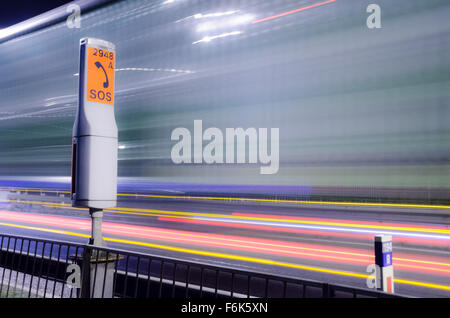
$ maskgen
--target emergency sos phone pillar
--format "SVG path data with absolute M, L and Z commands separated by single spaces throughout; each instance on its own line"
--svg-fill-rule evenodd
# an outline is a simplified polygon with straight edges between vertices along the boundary
M 111 43 L 103 40 L 91 38 L 83 38 L 80 42 L 79 99 L 77 112 L 73 130 L 72 167 L 72 187 L 71 192 L 72 206 L 88 208 L 92 219 L 92 232 L 89 244 L 98 247 L 105 246 L 102 234 L 102 209 L 116 207 L 117 185 L 117 169 L 118 133 L 114 113 L 115 46 Z M 113 297 L 113 285 L 116 256 L 97 249 L 85 248 L 82 259 L 74 258 L 81 264 L 82 280 L 79 295 L 83 298 Z
M 72 206 L 89 208 L 92 219 L 92 236 L 90 244 L 98 246 L 104 246 L 101 230 L 102 209 L 116 207 L 117 185 L 117 169 L 118 133 L 114 113 L 114 86 L 115 64 L 115 45 L 103 40 L 92 38 L 83 38 L 80 42 L 79 100 L 73 131 L 72 166 L 72 188 L 71 192 Z

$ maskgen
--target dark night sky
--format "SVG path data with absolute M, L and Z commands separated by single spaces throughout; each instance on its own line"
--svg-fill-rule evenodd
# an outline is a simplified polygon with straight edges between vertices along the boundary
M 28 19 L 52 9 L 67 3 L 71 2 L 71 0 L 0 0 L 0 29 L 10 26 Z

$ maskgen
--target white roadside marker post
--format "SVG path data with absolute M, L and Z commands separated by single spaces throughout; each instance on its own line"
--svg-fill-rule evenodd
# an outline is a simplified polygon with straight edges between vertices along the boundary
M 375 263 L 378 268 L 377 273 L 381 277 L 377 277 L 377 289 L 389 293 L 394 293 L 394 278 L 392 256 L 392 235 L 375 235 Z

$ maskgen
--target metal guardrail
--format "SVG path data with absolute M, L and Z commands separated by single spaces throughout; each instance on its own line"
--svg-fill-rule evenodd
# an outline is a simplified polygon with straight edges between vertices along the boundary
M 389 298 L 401 296 L 381 292 L 283 276 L 241 270 L 229 267 L 220 267 L 208 264 L 197 263 L 159 256 L 108 248 L 101 248 L 70 242 L 45 240 L 36 238 L 0 235 L 0 297 L 49 298 L 109 298 L 113 297 L 128 298 L 304 298 Z

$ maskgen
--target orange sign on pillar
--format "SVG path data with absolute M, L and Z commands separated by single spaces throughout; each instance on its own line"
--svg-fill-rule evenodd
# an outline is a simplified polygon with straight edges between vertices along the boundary
M 115 64 L 115 56 L 114 52 L 102 49 L 92 47 L 88 47 L 87 83 L 87 102 L 94 102 L 114 106 L 114 86 Z

